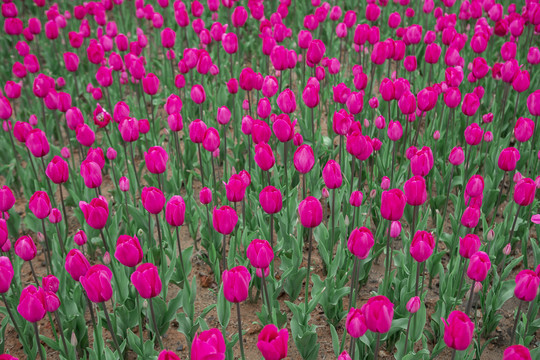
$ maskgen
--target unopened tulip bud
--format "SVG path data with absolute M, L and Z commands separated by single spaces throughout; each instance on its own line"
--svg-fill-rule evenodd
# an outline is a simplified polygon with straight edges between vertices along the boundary
M 322 198 L 327 198 L 329 197 L 329 193 L 327 188 L 325 186 L 322 190 Z
M 129 181 L 129 179 L 125 177 L 121 177 L 119 180 L 119 187 L 121 191 L 125 192 L 129 191 L 130 186 Z
M 142 229 L 138 229 L 137 234 L 138 237 L 142 237 L 146 234 L 145 233 Z
M 103 262 L 105 265 L 109 265 L 111 262 L 111 258 L 109 252 L 105 252 L 105 254 L 103 256 Z
M 43 243 L 45 240 L 43 233 L 39 232 L 37 234 L 37 238 L 38 242 L 39 242 Z
M 495 237 L 495 233 L 493 229 L 490 229 L 487 234 L 487 241 L 493 241 L 494 237 Z
M 503 249 L 503 254 L 507 256 L 510 254 L 511 250 L 511 245 L 509 242 Z
M 382 179 L 381 183 L 381 187 L 383 190 L 387 190 L 390 186 L 390 179 L 386 176 L 385 175 Z
M 480 282 L 475 282 L 474 288 L 473 291 L 475 294 L 479 293 L 482 289 L 482 283 Z
M 76 332 L 72 332 L 70 342 L 73 347 L 77 347 L 78 341 L 77 337 L 75 333 Z
M 440 138 L 440 132 L 437 130 L 436 130 L 433 135 L 434 140 L 439 140 Z
M 71 156 L 70 150 L 66 147 L 63 147 L 61 150 L 61 156 L 66 159 L 69 159 Z
M 413 297 L 407 302 L 406 307 L 407 311 L 412 314 L 416 313 L 419 310 L 421 303 L 420 297 L 416 296 L 414 297 Z
M 515 183 L 516 183 L 520 181 L 523 177 L 521 173 L 518 171 L 517 170 L 513 177 L 514 184 Z
M 370 192 L 370 198 L 373 199 L 375 198 L 377 193 L 375 189 L 372 189 Z
M 393 238 L 398 238 L 402 229 L 401 223 L 398 221 L 392 221 L 390 227 L 390 237 Z

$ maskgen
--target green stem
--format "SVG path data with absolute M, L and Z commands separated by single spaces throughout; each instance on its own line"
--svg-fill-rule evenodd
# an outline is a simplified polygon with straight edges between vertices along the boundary
M 151 299 L 150 297 L 149 302 L 151 313 L 152 319 L 154 326 L 155 336 L 157 337 L 160 347 L 160 349 L 163 349 L 163 345 L 162 341 L 161 336 L 159 333 L 156 319 L 155 317 L 155 313 L 153 305 L 152 298 Z
M 244 349 L 242 334 L 241 316 L 240 307 L 240 303 L 236 303 L 237 308 L 238 324 L 239 344 L 240 342 L 241 355 L 242 359 L 245 360 Z

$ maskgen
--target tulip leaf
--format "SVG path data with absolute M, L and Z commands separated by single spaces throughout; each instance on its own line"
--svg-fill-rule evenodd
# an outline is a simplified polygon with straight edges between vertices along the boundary
M 218 319 L 222 327 L 225 328 L 228 326 L 231 314 L 231 306 L 229 302 L 225 299 L 223 292 L 223 284 L 221 284 L 219 291 L 219 293 L 217 299 L 217 309 Z

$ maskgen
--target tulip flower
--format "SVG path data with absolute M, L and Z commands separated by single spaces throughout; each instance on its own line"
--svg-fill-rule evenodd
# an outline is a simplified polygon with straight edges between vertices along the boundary
M 225 358 L 226 347 L 224 338 L 220 330 L 215 328 L 212 328 L 195 335 L 191 347 L 191 351 L 190 356 L 192 360 L 204 360 L 210 357 L 217 360 L 224 360 Z
M 447 320 L 442 319 L 444 326 L 444 341 L 447 346 L 455 351 L 462 351 L 468 348 L 472 340 L 475 325 L 465 313 L 457 310 L 451 312 Z
M 258 336 L 257 347 L 261 353 L 262 357 L 266 360 L 279 360 L 287 358 L 289 331 L 285 328 L 280 330 L 273 324 L 267 324 L 261 331 Z
M 163 346 L 161 336 L 159 332 L 156 320 L 154 308 L 152 299 L 160 294 L 162 289 L 162 284 L 157 267 L 151 263 L 143 263 L 137 267 L 137 269 L 131 274 L 131 281 L 141 297 L 148 300 L 150 307 L 152 320 L 154 327 L 155 335 L 158 339 L 161 349 Z

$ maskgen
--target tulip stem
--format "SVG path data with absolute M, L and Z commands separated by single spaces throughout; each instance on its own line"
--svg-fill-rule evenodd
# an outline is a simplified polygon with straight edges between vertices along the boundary
M 330 253 L 332 256 L 335 243 L 335 206 L 336 188 L 332 189 L 332 210 L 331 208 L 332 213 L 332 217 L 331 224 L 332 228 L 331 231 L 331 246 Z
M 29 260 L 29 264 L 35 281 L 37 286 L 39 287 L 40 285 L 40 283 L 36 274 L 31 260 Z
M 474 296 L 474 288 L 476 283 L 477 282 L 473 280 L 473 282 L 470 289 L 469 298 L 467 304 L 465 313 L 469 316 L 469 314 L 472 304 L 472 300 Z
M 66 209 L 65 208 L 65 203 L 63 193 L 62 186 L 63 185 L 59 184 L 60 195 L 64 220 L 65 226 L 65 238 L 67 243 L 67 239 L 69 232 L 69 227 Z M 63 257 L 65 257 L 66 253 L 66 249 L 65 248 L 63 239 L 59 237 L 60 243 L 61 248 Z
M 417 262 L 416 265 L 417 265 L 416 268 L 417 268 L 416 275 L 415 292 L 415 296 L 418 296 L 419 286 L 420 268 L 421 263 Z
M 409 315 L 408 322 L 406 330 L 406 334 L 404 346 L 403 351 L 403 355 L 405 355 L 407 354 L 408 344 L 408 339 L 410 326 L 412 318 L 415 315 L 412 313 L 410 314 Z
M 514 322 L 513 330 L 512 330 L 511 334 L 510 343 L 508 344 L 512 345 L 514 342 L 514 338 L 519 320 L 522 306 L 524 302 L 525 301 L 520 300 L 516 315 Z
M 33 161 L 32 156 L 28 148 L 28 147 L 25 146 L 28 154 L 28 159 L 31 165 L 32 171 L 33 169 L 34 175 L 36 180 L 39 180 L 35 166 Z
M 15 318 L 10 308 L 4 293 L 1 293 L 4 304 L 7 312 L 15 329 L 19 336 L 20 341 L 21 341 L 26 349 L 27 345 L 26 347 L 26 342 L 24 339 L 23 334 L 20 329 L 15 320 Z
M 414 236 L 414 234 L 416 229 L 416 225 L 418 214 L 419 206 L 414 206 L 413 213 L 412 221 L 411 226 L 411 240 Z
M 101 303 L 106 320 L 108 326 L 111 333 L 112 339 L 119 356 L 121 356 L 122 353 L 119 346 L 117 338 L 116 333 L 113 327 L 107 310 L 104 302 Z
M 392 187 L 394 183 L 394 169 L 395 165 L 396 147 L 396 142 L 394 141 L 393 143 L 392 158 L 391 172 L 390 183 L 390 187 Z
M 47 183 L 51 200 L 54 206 L 56 206 L 55 195 L 52 190 L 52 187 L 50 178 L 47 176 L 45 176 Z M 43 172 L 46 173 L 46 167 L 44 159 L 44 157 L 40 157 L 43 168 Z
M 465 273 L 465 263 L 464 265 L 465 258 L 461 257 L 459 267 L 458 269 L 461 271 L 461 276 L 459 285 L 457 289 L 457 292 L 455 302 L 453 306 L 451 307 L 453 308 L 457 305 L 458 299 L 462 298 L 461 297 L 461 291 L 464 279 Z
M 531 155 L 530 153 L 528 160 L 527 158 L 527 171 L 529 171 L 529 161 L 532 157 L 533 161 L 533 165 L 534 164 L 532 167 L 531 177 L 533 177 L 536 171 L 537 161 L 538 161 L 535 157 L 535 153 L 531 151 Z M 538 126 L 538 114 L 535 118 L 535 120 L 534 125 L 535 123 L 532 139 L 531 146 L 531 150 L 536 148 L 536 134 Z
M 163 349 L 163 345 L 162 341 L 161 336 L 159 333 L 157 324 L 155 316 L 155 312 L 154 310 L 152 298 L 149 298 L 149 302 L 152 319 L 154 325 L 155 335 L 157 337 L 160 347 L 160 349 Z
M 47 272 L 48 275 L 51 274 L 52 267 L 51 258 L 49 247 L 48 238 L 46 232 L 45 222 L 44 219 L 40 219 L 42 220 L 42 227 L 44 239 L 45 247 L 45 253 Z
M 272 312 L 270 300 L 269 296 L 268 289 L 266 281 L 265 273 L 265 269 L 261 269 L 262 275 L 262 281 L 263 293 L 266 301 L 267 309 L 267 310 L 271 320 L 272 318 Z
M 214 191 L 217 191 L 218 185 L 216 179 L 216 174 L 214 161 L 214 157 L 215 156 L 211 155 L 211 161 L 212 167 L 213 179 Z
M 452 349 L 452 353 L 451 360 L 454 360 L 456 355 L 456 349 Z
M 54 312 L 54 313 L 61 337 L 66 357 L 69 357 L 69 354 L 65 338 L 61 321 L 57 311 Z
M 130 147 L 132 164 L 136 180 L 138 190 L 140 190 L 140 186 L 138 174 L 136 167 L 134 155 L 133 144 L 133 142 L 130 142 Z
M 352 275 L 351 280 L 349 299 L 349 312 L 352 307 L 356 305 L 356 290 L 358 279 L 357 280 L 358 274 L 358 265 L 359 260 L 358 257 L 354 256 L 354 262 Z
M 274 214 L 270 214 L 270 244 L 272 249 L 274 249 L 273 233 L 274 231 Z
M 377 336 L 376 344 L 374 352 L 374 360 L 377 360 L 378 358 L 379 349 L 380 345 L 380 341 L 381 333 L 378 333 Z
M 449 197 L 451 189 L 453 177 L 455 169 L 455 166 L 452 165 L 449 182 L 448 185 L 446 195 L 446 199 L 444 208 L 443 213 L 442 223 L 442 227 L 441 231 L 444 231 L 444 225 L 447 213 L 447 210 L 449 201 Z M 438 252 L 438 241 L 441 234 L 438 235 L 436 241 L 435 251 Z
M 510 243 L 511 245 L 511 242 L 515 228 L 517 221 L 518 217 L 521 207 L 521 206 L 517 209 L 511 229 L 510 233 L 509 234 L 509 238 L 507 243 Z
M 109 255 L 111 254 L 109 250 L 109 248 L 106 240 L 102 229 L 100 229 L 100 234 L 102 238 L 103 243 L 106 251 L 107 253 L 108 251 Z
M 499 192 L 498 197 L 493 210 L 493 215 L 491 221 L 491 225 L 492 225 L 496 218 L 501 199 L 502 199 L 502 194 L 504 190 L 504 184 L 507 173 L 505 170 L 503 177 L 503 178 L 499 184 Z
M 306 196 L 306 174 L 303 174 L 302 177 L 302 187 L 303 197 L 305 200 Z
M 184 281 L 186 281 L 184 264 L 183 261 L 182 251 L 180 239 L 180 227 L 176 227 L 177 242 L 179 254 L 180 263 L 182 270 L 182 274 L 184 278 Z M 196 244 L 196 241 L 195 242 Z
M 226 234 L 223 234 L 222 241 L 222 263 L 223 271 L 227 269 L 226 264 Z
M 308 297 L 309 279 L 311 262 L 312 252 L 312 228 L 309 228 L 309 235 L 308 233 L 309 241 L 308 249 L 307 270 L 306 276 L 305 293 L 305 310 L 307 314 L 308 305 L 308 301 L 309 295 Z
M 239 340 L 240 346 L 242 359 L 245 360 L 244 348 L 243 343 L 242 333 L 241 316 L 240 307 L 240 303 L 236 302 L 237 308 L 238 324 L 238 328 Z
M 198 143 L 198 155 L 200 164 L 201 180 L 202 186 L 205 187 L 204 177 L 204 173 L 202 160 L 201 147 L 200 143 Z
M 389 281 L 389 280 L 391 269 L 390 258 L 391 260 L 390 251 L 390 231 L 387 232 L 386 249 L 386 260 L 385 267 L 386 265 L 385 273 L 385 277 L 384 281 L 385 283 Z M 390 223 L 388 225 L 390 228 Z M 385 291 L 387 290 L 385 287 Z
M 39 336 L 38 324 L 35 321 L 33 324 L 36 340 L 37 346 L 39 350 L 40 358 L 41 360 L 45 360 L 45 358 L 41 344 Z

